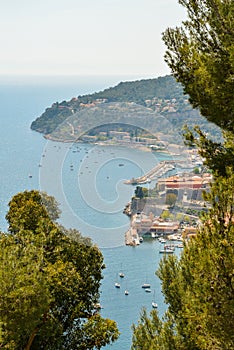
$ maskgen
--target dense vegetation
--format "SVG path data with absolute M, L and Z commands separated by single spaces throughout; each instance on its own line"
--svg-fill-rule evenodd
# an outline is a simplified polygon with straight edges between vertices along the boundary
M 218 129 L 212 126 L 203 118 L 199 114 L 198 110 L 194 110 L 188 102 L 188 97 L 184 95 L 182 86 L 171 76 L 166 76 L 155 79 L 150 79 L 128 82 L 122 82 L 115 86 L 93 94 L 73 98 L 69 101 L 56 102 L 31 124 L 31 128 L 36 131 L 46 134 L 50 134 L 56 130 L 68 117 L 75 115 L 79 123 L 79 114 L 75 114 L 82 110 L 86 111 L 90 108 L 101 103 L 122 102 L 132 102 L 151 109 L 156 112 L 161 114 L 166 117 L 176 130 L 180 133 L 182 126 L 186 123 L 190 125 L 195 122 L 206 132 L 210 132 L 214 135 L 218 134 Z M 115 123 L 117 122 L 113 116 L 109 123 Z
M 223 128 L 224 132 L 224 143 L 213 142 L 197 127 L 195 131 L 187 130 L 186 137 L 189 143 L 197 146 L 201 155 L 205 158 L 206 165 L 212 170 L 214 178 L 210 193 L 205 195 L 205 200 L 210 203 L 210 207 L 202 218 L 202 224 L 197 232 L 196 238 L 190 240 L 184 249 L 180 259 L 173 256 L 162 259 L 157 274 L 162 282 L 162 289 L 168 308 L 162 321 L 154 309 L 149 316 L 143 309 L 138 325 L 133 325 L 133 335 L 132 350 L 229 350 L 234 348 L 234 335 L 233 331 L 234 317 L 234 206 L 234 132 L 233 97 L 234 52 L 233 47 L 234 29 L 234 0 L 202 0 L 178 0 L 187 9 L 188 19 L 181 28 L 169 29 L 164 33 L 164 40 L 168 48 L 166 55 L 166 59 L 175 76 L 183 85 L 186 92 L 190 94 L 190 99 L 194 107 L 199 107 L 202 114 L 207 118 Z
M 102 255 L 98 248 L 91 243 L 90 239 L 82 237 L 77 230 L 66 230 L 53 222 L 59 215 L 57 204 L 53 198 L 37 191 L 25 191 L 14 196 L 10 202 L 7 217 L 10 230 L 6 233 L 0 233 L 0 348 L 9 349 L 38 349 L 48 350 L 61 349 L 98 349 L 118 338 L 118 332 L 115 322 L 101 317 L 96 306 L 99 300 L 99 288 L 102 277 L 103 261 Z

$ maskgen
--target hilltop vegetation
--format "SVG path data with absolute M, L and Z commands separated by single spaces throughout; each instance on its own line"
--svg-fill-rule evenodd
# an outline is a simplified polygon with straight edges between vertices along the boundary
M 121 82 L 115 87 L 108 88 L 103 91 L 82 96 L 74 97 L 69 101 L 56 102 L 50 107 L 45 110 L 46 111 L 31 124 L 31 129 L 46 135 L 53 133 L 68 117 L 75 116 L 74 120 L 78 118 L 79 122 L 79 111 L 88 111 L 88 109 L 102 104 L 118 102 L 132 102 L 164 116 L 179 133 L 184 124 L 192 125 L 194 123 L 200 126 L 205 132 L 210 132 L 213 136 L 220 132 L 215 126 L 207 122 L 205 118 L 201 117 L 198 111 L 192 108 L 188 101 L 188 97 L 184 95 L 182 86 L 171 76 L 166 76 L 158 78 L 127 82 Z M 110 118 L 111 123 L 117 122 L 114 118 Z

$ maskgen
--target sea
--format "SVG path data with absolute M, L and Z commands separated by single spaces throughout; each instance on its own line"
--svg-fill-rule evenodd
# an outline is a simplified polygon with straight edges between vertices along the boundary
M 162 316 L 167 307 L 162 294 L 160 280 L 155 274 L 162 256 L 159 254 L 160 244 L 156 239 L 144 239 L 143 243 L 136 247 L 124 246 L 124 235 L 130 224 L 129 218 L 123 212 L 124 208 L 134 194 L 135 187 L 124 183 L 124 181 L 142 175 L 162 160 L 168 159 L 168 155 L 161 153 L 145 152 L 139 149 L 130 149 L 119 146 L 105 146 L 80 143 L 60 143 L 46 140 L 43 135 L 31 130 L 30 125 L 33 120 L 44 112 L 45 108 L 58 101 L 69 100 L 73 97 L 102 90 L 120 82 L 122 78 L 114 77 L 88 77 L 58 78 L 50 77 L 44 78 L 32 77 L 25 79 L 21 77 L 0 78 L 0 165 L 1 173 L 0 202 L 0 231 L 7 231 L 7 224 L 5 217 L 10 199 L 15 194 L 24 190 L 37 189 L 54 196 L 59 203 L 62 211 L 60 223 L 69 228 L 76 228 L 85 236 L 89 236 L 100 249 L 104 257 L 105 268 L 103 274 L 100 302 L 102 307 L 101 312 L 102 316 L 116 321 L 120 332 L 120 337 L 114 344 L 106 346 L 105 349 L 122 350 L 127 350 L 131 348 L 132 330 L 132 323 L 137 324 L 142 309 L 146 308 L 149 313 L 152 309 L 152 301 L 157 302 L 159 315 Z M 149 283 L 151 287 L 151 293 L 146 293 L 142 287 L 143 283 Z M 124 272 L 124 278 L 119 277 L 120 270 Z M 120 283 L 120 288 L 115 288 L 115 282 Z M 149 183 L 148 188 L 153 187 L 156 183 Z M 123 292 L 128 289 L 128 296 Z

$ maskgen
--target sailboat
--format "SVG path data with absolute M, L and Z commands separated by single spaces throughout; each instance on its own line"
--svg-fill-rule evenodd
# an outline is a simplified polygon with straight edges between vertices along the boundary
M 116 276 L 115 288 L 120 288 L 120 283 L 117 282 L 117 273 Z
M 143 290 L 144 289 L 150 289 L 150 284 L 146 282 L 142 285 Z M 146 279 L 147 281 L 147 276 Z
M 126 294 L 124 295 L 129 295 L 129 292 L 126 284 L 126 288 L 124 293 Z
M 122 270 L 122 263 L 121 265 L 121 269 L 119 273 L 119 277 L 122 278 L 124 278 L 125 275 Z
M 152 303 L 152 308 L 157 308 L 158 306 L 156 302 L 155 301 L 155 289 L 154 292 L 154 297 Z

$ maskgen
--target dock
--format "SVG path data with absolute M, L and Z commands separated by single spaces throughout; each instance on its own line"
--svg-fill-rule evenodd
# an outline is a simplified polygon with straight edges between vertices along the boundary
M 175 169 L 175 166 L 181 161 L 161 161 L 160 163 L 155 166 L 155 167 L 145 174 L 144 175 L 137 178 L 133 178 L 124 182 L 125 184 L 129 184 L 133 185 L 142 184 L 148 183 L 167 173 L 169 171 Z
M 140 244 L 139 236 L 136 229 L 132 227 L 130 227 L 128 231 L 125 234 L 125 245 L 135 246 Z

